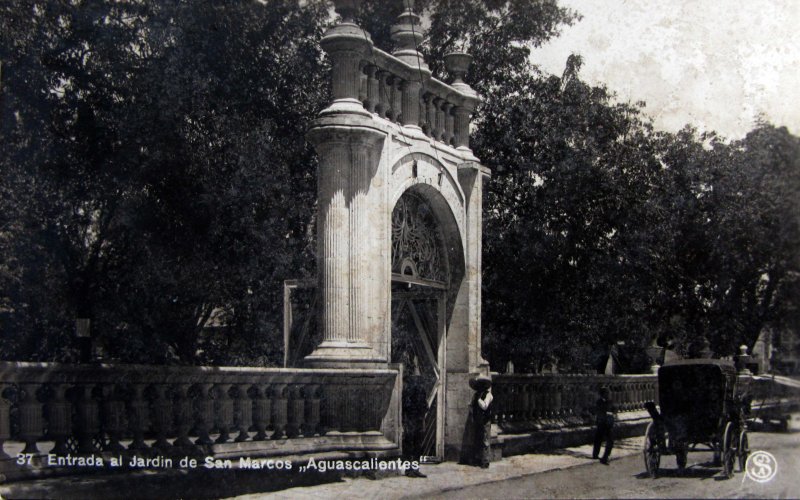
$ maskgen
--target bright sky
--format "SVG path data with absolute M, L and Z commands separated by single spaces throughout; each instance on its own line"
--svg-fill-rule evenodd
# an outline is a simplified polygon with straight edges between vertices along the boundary
M 702 130 L 714 130 L 730 138 L 739 138 L 752 128 L 757 117 L 762 114 L 775 125 L 785 125 L 794 135 L 800 135 L 800 0 L 561 0 L 560 4 L 580 12 L 584 18 L 571 27 L 564 28 L 560 37 L 533 52 L 533 61 L 549 72 L 561 75 L 567 57 L 574 52 L 583 56 L 582 78 L 592 83 L 605 83 L 623 101 L 646 101 L 646 114 L 652 116 L 658 129 L 677 131 L 688 123 Z

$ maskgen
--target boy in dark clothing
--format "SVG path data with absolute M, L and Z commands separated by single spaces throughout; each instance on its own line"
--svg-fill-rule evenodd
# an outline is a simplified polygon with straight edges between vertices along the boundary
M 604 387 L 600 389 L 600 398 L 597 400 L 595 408 L 596 422 L 596 430 L 594 440 L 593 458 L 599 458 L 599 452 L 603 440 L 605 440 L 605 448 L 603 457 L 600 459 L 601 463 L 608 465 L 608 461 L 613 445 L 613 430 L 616 410 L 610 396 L 610 392 L 608 388 Z

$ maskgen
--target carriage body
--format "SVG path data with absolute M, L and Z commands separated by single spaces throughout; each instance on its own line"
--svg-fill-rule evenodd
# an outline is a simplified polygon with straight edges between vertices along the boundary
M 745 418 L 747 407 L 747 397 L 742 388 L 738 387 L 737 373 L 733 363 L 721 360 L 705 359 L 692 359 L 672 362 L 661 367 L 658 372 L 660 413 L 652 403 L 649 407 L 653 421 L 646 431 L 644 452 L 646 468 L 652 476 L 656 476 L 660 462 L 660 456 L 674 454 L 679 470 L 686 466 L 687 454 L 699 445 L 713 450 L 715 462 L 722 462 L 726 477 L 732 477 L 733 465 L 738 456 L 742 469 L 748 452 Z

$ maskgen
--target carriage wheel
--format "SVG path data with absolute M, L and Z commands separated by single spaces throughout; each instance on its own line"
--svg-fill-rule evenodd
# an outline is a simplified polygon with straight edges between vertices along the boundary
M 658 440 L 654 423 L 651 422 L 648 426 L 646 431 L 643 452 L 643 456 L 647 473 L 653 478 L 657 477 L 660 461 L 661 452 L 658 444 Z
M 733 477 L 734 469 L 738 445 L 737 440 L 738 436 L 735 436 L 735 429 L 733 423 L 729 422 L 726 426 L 724 435 L 723 444 L 722 455 L 724 476 L 729 479 Z
M 742 430 L 739 439 L 738 455 L 739 471 L 744 472 L 747 459 L 749 455 L 749 445 L 747 433 L 745 430 Z

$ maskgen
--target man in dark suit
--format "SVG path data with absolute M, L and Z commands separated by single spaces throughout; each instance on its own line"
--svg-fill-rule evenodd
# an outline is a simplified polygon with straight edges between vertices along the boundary
M 599 458 L 599 453 L 602 442 L 605 440 L 605 448 L 603 457 L 599 461 L 608 466 L 611 451 L 613 447 L 613 430 L 616 410 L 610 396 L 610 390 L 606 387 L 600 388 L 600 397 L 596 402 L 595 408 L 596 424 L 596 430 L 594 438 L 593 459 Z

